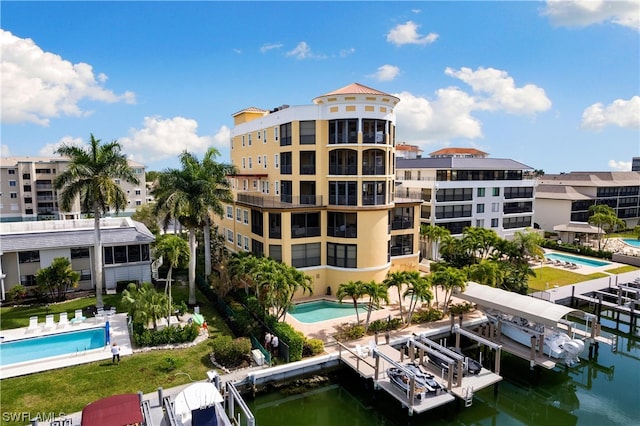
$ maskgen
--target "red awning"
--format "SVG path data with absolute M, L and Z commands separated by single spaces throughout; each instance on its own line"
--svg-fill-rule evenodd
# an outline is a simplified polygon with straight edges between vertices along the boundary
M 142 424 L 143 417 L 138 394 L 123 394 L 109 397 L 96 401 L 87 405 L 82 411 L 81 426 L 120 426 Z

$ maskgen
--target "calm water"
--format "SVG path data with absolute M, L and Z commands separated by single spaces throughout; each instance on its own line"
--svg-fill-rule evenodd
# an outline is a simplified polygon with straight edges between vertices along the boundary
M 296 320 L 305 323 L 313 323 L 333 319 L 354 315 L 355 313 L 353 303 L 347 302 L 343 303 L 326 300 L 320 300 L 318 301 L 308 302 L 296 304 L 294 308 L 290 313 Z M 358 308 L 361 315 L 366 313 L 366 307 L 360 303 Z
M 636 239 L 623 239 L 624 242 L 634 247 L 640 248 L 640 240 Z
M 530 370 L 527 362 L 505 354 L 502 360 L 502 374 L 505 379 L 500 383 L 498 393 L 494 395 L 493 387 L 477 392 L 472 407 L 454 403 L 440 408 L 410 417 L 397 401 L 381 390 L 375 392 L 369 384 L 347 368 L 336 373 L 330 383 L 294 396 L 273 392 L 257 396 L 254 400 L 247 398 L 259 426 L 289 425 L 294 426 L 456 425 L 510 426 L 515 425 L 565 426 L 580 425 L 598 426 L 609 425 L 640 425 L 640 340 L 620 336 L 618 353 L 613 353 L 608 346 L 601 345 L 597 361 L 583 361 L 580 366 L 568 370 L 562 367 L 551 370 Z
M 67 332 L 45 336 L 21 339 L 0 344 L 0 365 L 4 366 L 20 362 L 32 361 L 38 359 L 50 357 L 103 347 L 105 344 L 105 327 L 72 332 Z

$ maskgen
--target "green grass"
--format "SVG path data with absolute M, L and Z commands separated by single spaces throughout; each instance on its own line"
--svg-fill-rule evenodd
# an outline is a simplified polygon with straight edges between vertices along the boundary
M 218 315 L 214 308 L 209 305 L 199 291 L 197 297 L 201 312 L 207 320 L 209 339 L 202 343 L 186 349 L 156 350 L 123 357 L 119 365 L 112 365 L 110 360 L 102 361 L 38 373 L 26 376 L 5 379 L 0 382 L 2 412 L 38 412 L 71 413 L 81 411 L 86 404 L 111 395 L 141 391 L 145 393 L 153 392 L 159 387 L 168 388 L 207 378 L 206 371 L 213 369 L 209 356 L 211 349 L 211 339 L 219 335 L 232 335 L 227 325 Z M 45 315 L 45 306 L 31 307 L 2 308 L 0 323 L 2 329 L 27 326 L 29 315 Z M 95 296 L 49 306 L 49 313 L 69 311 L 95 305 Z M 172 293 L 174 301 L 188 300 L 188 288 L 175 286 Z M 105 296 L 104 303 L 118 306 L 119 296 Z M 7 424 L 4 419 L 0 417 L 0 424 Z
M 640 269 L 640 268 L 637 267 L 632 265 L 626 265 L 619 267 L 615 268 L 606 270 L 605 272 L 612 274 L 620 274 L 633 271 Z
M 607 274 L 599 272 L 586 275 L 551 267 L 542 267 L 534 269 L 537 277 L 529 277 L 528 286 L 530 291 L 543 291 L 552 288 L 556 285 L 561 286 L 569 285 L 584 281 L 605 277 L 607 276 Z

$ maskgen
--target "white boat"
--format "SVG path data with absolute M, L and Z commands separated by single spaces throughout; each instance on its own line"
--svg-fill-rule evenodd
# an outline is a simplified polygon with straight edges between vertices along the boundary
M 568 365 L 573 365 L 579 362 L 579 354 L 584 350 L 584 341 L 577 339 L 573 339 L 567 334 L 561 331 L 546 328 L 543 324 L 539 324 L 533 323 L 524 318 L 505 314 L 500 312 L 490 310 L 486 310 L 485 313 L 488 319 L 496 325 L 501 322 L 501 334 L 522 345 L 530 347 L 533 335 L 537 338 L 544 336 L 543 353 L 552 358 L 561 359 Z
M 183 426 L 196 425 L 223 425 L 230 424 L 227 416 L 222 405 L 224 401 L 224 399 L 213 382 L 197 382 L 186 388 L 175 397 L 174 402 L 174 413 Z

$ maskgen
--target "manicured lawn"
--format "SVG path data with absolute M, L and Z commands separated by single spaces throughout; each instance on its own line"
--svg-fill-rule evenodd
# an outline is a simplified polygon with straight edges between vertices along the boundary
M 640 269 L 638 267 L 630 265 L 626 265 L 620 267 L 607 270 L 605 272 L 612 274 L 619 274 L 634 271 Z
M 541 291 L 552 288 L 556 285 L 563 286 L 574 284 L 578 282 L 590 280 L 607 276 L 607 274 L 598 272 L 593 274 L 585 275 L 562 269 L 550 267 L 535 268 L 536 277 L 529 277 L 528 286 L 530 292 L 537 291 Z M 547 288 L 547 283 L 550 286 Z
M 211 349 L 211 338 L 220 335 L 233 335 L 214 309 L 206 302 L 204 296 L 198 292 L 201 313 L 206 317 L 210 336 L 209 340 L 190 348 L 167 350 L 156 350 L 123 357 L 119 365 L 112 365 L 110 361 L 102 361 L 24 376 L 0 380 L 2 412 L 10 412 L 71 413 L 81 411 L 85 405 L 98 399 L 120 393 L 153 392 L 159 387 L 167 388 L 205 379 L 207 371 L 213 369 L 209 356 Z M 29 315 L 45 315 L 45 308 L 41 306 L 29 308 L 2 308 L 1 328 L 14 328 L 7 325 L 27 326 Z M 49 313 L 67 311 L 72 312 L 76 309 L 95 305 L 95 297 L 76 300 L 56 305 L 49 305 Z M 184 287 L 174 287 L 172 294 L 177 303 L 188 298 L 188 289 Z M 103 303 L 118 306 L 119 296 L 106 296 Z M 4 419 L 0 419 L 5 424 Z

